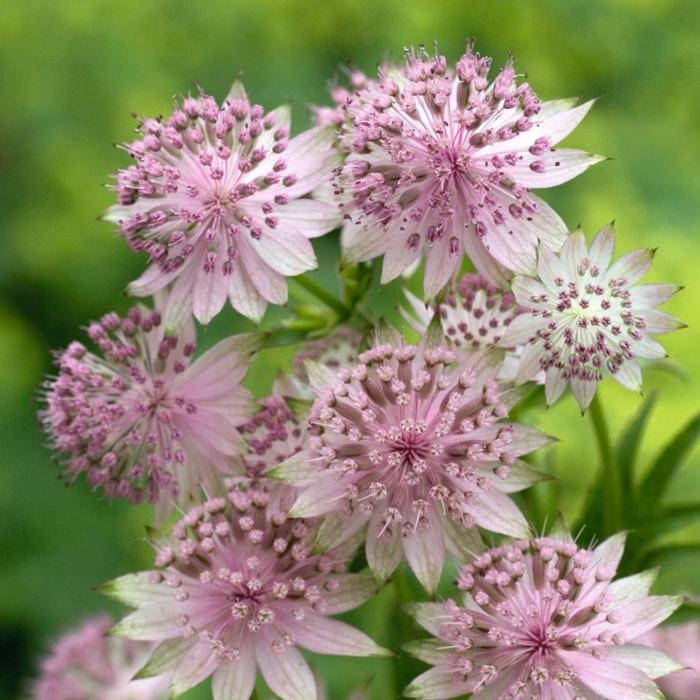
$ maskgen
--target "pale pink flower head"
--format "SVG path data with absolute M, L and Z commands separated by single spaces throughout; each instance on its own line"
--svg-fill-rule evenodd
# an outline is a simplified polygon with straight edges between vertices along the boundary
M 650 249 L 634 250 L 611 264 L 616 234 L 610 225 L 600 230 L 589 247 L 582 232 L 571 233 L 558 255 L 543 246 L 539 249 L 537 277 L 516 277 L 512 286 L 517 302 L 527 311 L 511 323 L 503 343 L 526 346 L 520 361 L 518 379 L 525 382 L 534 371 L 543 370 L 546 378 L 545 389 L 547 404 L 555 402 L 569 385 L 582 410 L 586 410 L 594 395 L 599 382 L 607 373 L 628 389 L 641 392 L 642 383 L 639 359 L 658 359 L 666 356 L 664 349 L 651 336 L 670 332 L 684 326 L 675 317 L 656 309 L 678 291 L 679 287 L 669 284 L 634 285 L 650 268 L 655 251 Z
M 424 287 L 427 298 L 438 293 L 458 269 L 465 253 L 479 270 L 493 281 L 504 281 L 506 269 L 524 274 L 534 272 L 538 241 L 558 251 L 566 235 L 566 225 L 552 209 L 529 190 L 557 185 L 578 175 L 602 158 L 576 150 L 558 149 L 554 146 L 573 130 L 590 109 L 592 101 L 577 107 L 574 100 L 563 100 L 541 103 L 527 82 L 518 84 L 516 72 L 510 61 L 490 83 L 488 77 L 491 59 L 478 55 L 468 43 L 465 53 L 454 68 L 449 67 L 444 56 L 429 56 L 424 50 L 407 52 L 404 68 L 380 71 L 379 80 L 354 97 L 362 108 L 346 108 L 352 152 L 337 176 L 337 191 L 350 193 L 354 206 L 348 208 L 342 237 L 346 259 L 359 262 L 383 255 L 382 283 L 393 280 L 423 255 L 425 259 Z
M 34 700 L 165 700 L 167 696 L 168 678 L 162 675 L 153 678 L 132 680 L 152 651 L 152 644 L 107 636 L 113 623 L 107 615 L 87 619 L 81 627 L 63 636 L 55 645 L 48 656 L 41 661 L 40 676 L 32 685 L 31 696 Z
M 319 536 L 335 542 L 368 525 L 366 552 L 368 563 L 380 578 L 388 578 L 404 556 L 426 590 L 434 591 L 442 571 L 445 548 L 458 555 L 478 541 L 475 524 L 496 532 L 520 536 L 528 534 L 527 522 L 507 494 L 524 488 L 541 478 L 518 458 L 550 441 L 544 434 L 507 421 L 510 397 L 493 379 L 497 369 L 476 363 L 456 365 L 454 353 L 444 347 L 411 346 L 402 344 L 379 344 L 358 356 L 358 364 L 327 375 L 326 381 L 315 386 L 317 397 L 308 420 L 318 433 L 309 436 L 309 452 L 276 468 L 275 475 L 303 486 L 291 513 L 302 518 L 329 514 Z
M 130 639 L 160 642 L 150 662 L 153 667 L 173 673 L 171 691 L 178 695 L 212 675 L 213 700 L 247 700 L 253 691 L 258 667 L 271 690 L 283 700 L 315 700 L 317 694 L 315 680 L 297 645 L 319 653 L 356 656 L 381 655 L 387 653 L 361 632 L 329 616 L 358 606 L 376 593 L 376 584 L 368 573 L 347 573 L 348 558 L 354 549 L 346 546 L 320 554 L 311 549 L 313 531 L 305 521 L 289 519 L 287 511 L 275 508 L 267 490 L 252 486 L 249 491 L 232 490 L 227 497 L 210 500 L 188 512 L 173 528 L 171 537 L 158 543 L 155 571 L 126 576 L 107 584 L 106 593 L 135 608 L 113 631 Z
M 646 645 L 660 650 L 679 662 L 686 667 L 660 679 L 658 683 L 661 689 L 669 700 L 697 700 L 700 696 L 700 622 L 693 621 L 685 623 L 658 627 L 645 634 L 638 641 Z
M 250 392 L 240 385 L 252 354 L 259 345 L 259 338 L 251 334 L 238 335 L 220 342 L 193 362 L 195 350 L 194 324 L 187 322 L 178 333 L 166 334 L 159 310 L 140 306 L 132 308 L 124 318 L 110 312 L 88 326 L 87 333 L 97 349 L 93 351 L 76 340 L 56 358 L 58 374 L 45 382 L 45 406 L 39 413 L 40 423 L 50 437 L 52 446 L 66 462 L 65 476 L 70 482 L 83 473 L 92 487 L 101 489 L 110 498 L 122 497 L 137 503 L 147 500 L 156 503 L 159 515 L 167 515 L 175 500 L 184 503 L 199 495 L 201 486 L 215 491 L 222 476 L 232 472 L 242 444 L 236 427 L 254 413 L 255 405 Z
M 128 288 L 136 296 L 148 296 L 172 283 L 172 293 L 164 312 L 167 326 L 177 322 L 189 311 L 202 323 L 208 323 L 223 307 L 227 299 L 238 312 L 258 322 L 268 303 L 283 304 L 287 301 L 287 278 L 317 267 L 309 238 L 324 234 L 340 223 L 336 207 L 305 196 L 327 179 L 339 156 L 333 145 L 333 129 L 317 127 L 290 139 L 290 110 L 286 105 L 266 114 L 260 105 L 251 104 L 241 84 L 236 82 L 222 104 L 202 92 L 177 104 L 168 119 L 142 119 L 139 139 L 124 146 L 136 163 L 117 172 L 115 187 L 119 202 L 106 216 L 118 224 L 131 249 L 149 254 L 151 267 Z
M 546 537 L 506 544 L 486 552 L 461 570 L 457 584 L 465 593 L 463 602 L 415 604 L 411 608 L 419 624 L 436 637 L 408 645 L 408 650 L 434 667 L 414 679 L 406 692 L 407 697 L 435 700 L 470 694 L 470 698 L 489 700 L 579 700 L 599 698 L 609 700 L 659 700 L 662 696 L 652 679 L 676 670 L 680 665 L 660 652 L 632 641 L 664 620 L 683 602 L 679 597 L 647 595 L 656 574 L 648 572 L 613 581 L 624 546 L 624 535 L 615 535 L 592 550 L 583 549 L 569 538 Z

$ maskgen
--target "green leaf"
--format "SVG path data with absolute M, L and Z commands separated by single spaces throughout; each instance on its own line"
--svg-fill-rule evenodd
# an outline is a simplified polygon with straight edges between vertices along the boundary
M 673 437 L 659 455 L 642 483 L 639 491 L 642 508 L 648 512 L 659 502 L 665 493 L 673 477 L 677 472 L 683 460 L 689 452 L 700 435 L 700 413 L 688 422 L 682 430 Z
M 700 542 L 682 542 L 680 543 L 672 543 L 650 549 L 643 555 L 641 568 L 647 568 L 655 563 L 675 556 L 694 555 L 700 555 Z
M 646 399 L 635 416 L 629 423 L 622 434 L 618 439 L 615 446 L 615 457 L 618 464 L 623 492 L 627 496 L 624 500 L 625 508 L 628 512 L 633 510 L 633 504 L 630 500 L 634 478 L 634 470 L 643 434 L 649 418 L 658 398 L 658 392 L 653 391 Z
M 645 522 L 639 525 L 636 530 L 635 534 L 648 543 L 683 527 L 687 525 L 700 522 L 700 502 L 695 503 L 681 504 L 672 506 L 665 509 L 659 514 L 654 514 L 653 519 L 647 518 Z

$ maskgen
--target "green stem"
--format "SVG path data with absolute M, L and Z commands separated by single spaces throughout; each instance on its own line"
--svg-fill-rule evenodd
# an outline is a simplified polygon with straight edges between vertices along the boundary
M 613 453 L 609 430 L 599 397 L 597 392 L 590 405 L 590 414 L 598 445 L 600 455 L 604 486 L 603 499 L 603 522 L 606 535 L 612 534 L 619 528 L 622 502 L 622 486 L 618 467 Z
M 306 275 L 303 275 L 292 278 L 295 282 L 327 306 L 337 312 L 340 317 L 344 319 L 351 315 L 352 311 L 340 300 Z

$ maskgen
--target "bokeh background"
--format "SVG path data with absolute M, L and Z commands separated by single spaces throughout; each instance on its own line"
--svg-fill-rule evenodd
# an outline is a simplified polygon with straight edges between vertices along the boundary
M 621 247 L 659 246 L 651 280 L 676 282 L 687 288 L 666 307 L 691 326 L 665 339 L 670 363 L 645 375 L 647 389 L 660 388 L 660 400 L 641 448 L 643 463 L 699 408 L 700 356 L 697 329 L 700 325 L 700 242 L 698 200 L 700 189 L 700 51 L 700 4 L 678 0 L 527 0 L 390 0 L 329 2 L 212 0 L 73 0 L 64 3 L 6 0 L 0 4 L 0 224 L 3 230 L 0 278 L 0 698 L 19 698 L 50 640 L 89 613 L 117 609 L 93 590 L 98 583 L 148 564 L 151 556 L 142 534 L 150 510 L 105 501 L 81 484 L 66 489 L 35 425 L 35 393 L 50 365 L 51 351 L 68 343 L 90 319 L 114 308 L 123 312 L 129 304 L 122 291 L 144 266 L 108 225 L 96 219 L 113 199 L 103 185 L 126 158 L 113 144 L 130 138 L 134 113 L 153 115 L 168 111 L 172 95 L 186 93 L 196 81 L 221 98 L 234 78 L 242 73 L 251 97 L 268 108 L 291 99 L 296 130 L 308 124 L 308 104 L 327 102 L 325 87 L 338 65 L 349 62 L 369 72 L 384 57 L 399 59 L 404 45 L 439 42 L 440 51 L 455 60 L 470 34 L 498 66 L 510 52 L 544 99 L 574 95 L 601 98 L 569 143 L 613 158 L 555 191 L 542 193 L 572 227 L 580 224 L 590 233 L 615 218 Z M 561 438 L 547 466 L 558 478 L 557 485 L 542 487 L 542 498 L 557 497 L 567 518 L 575 520 L 598 464 L 589 424 L 569 397 L 550 410 L 529 414 L 547 431 Z M 396 662 L 330 661 L 320 663 L 333 699 L 370 677 L 375 698 L 395 697 Z M 679 546 L 665 555 L 659 589 L 700 594 L 700 555 Z M 385 644 L 391 631 L 391 589 L 350 617 Z M 607 381 L 601 390 L 614 431 L 638 409 L 641 399 Z M 694 450 L 667 498 L 683 503 L 700 498 L 700 455 Z M 268 388 L 270 371 L 290 357 L 290 349 L 262 356 L 251 374 L 250 385 L 261 394 Z M 332 285 L 337 242 L 332 236 L 319 242 L 322 282 Z M 226 312 L 204 334 L 203 346 L 244 325 Z M 698 543 L 698 527 L 692 525 L 674 536 L 676 543 Z M 381 291 L 383 306 L 390 311 L 399 296 L 397 287 Z M 207 684 L 186 698 L 208 698 Z

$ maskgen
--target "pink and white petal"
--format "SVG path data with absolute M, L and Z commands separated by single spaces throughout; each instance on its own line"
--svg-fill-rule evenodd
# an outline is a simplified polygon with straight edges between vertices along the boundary
M 198 275 L 201 268 L 201 256 L 195 256 L 189 262 L 174 281 L 168 295 L 167 302 L 163 310 L 163 320 L 166 332 L 171 332 L 180 327 L 192 313 L 193 295 L 194 286 L 197 282 Z
M 645 308 L 653 308 L 662 305 L 675 295 L 682 288 L 672 284 L 649 284 L 647 285 L 639 285 L 631 287 L 629 291 L 632 304 L 634 309 Z
M 440 518 L 431 506 L 426 515 L 428 523 L 424 528 L 420 528 L 403 538 L 403 548 L 406 559 L 410 567 L 427 593 L 432 596 L 436 591 L 442 574 L 445 552 L 445 543 Z
M 167 273 L 162 271 L 157 264 L 152 263 L 140 277 L 130 283 L 127 288 L 127 294 L 139 297 L 151 296 L 162 290 L 181 273 L 181 269 L 177 268 L 172 271 Z
M 253 644 L 244 644 L 239 649 L 240 655 L 236 660 L 226 663 L 214 672 L 212 679 L 212 688 L 213 700 L 249 700 L 255 687 L 257 669 Z
M 342 222 L 342 212 L 338 205 L 317 200 L 305 198 L 288 201 L 287 205 L 276 207 L 274 214 L 279 220 L 277 230 L 283 233 L 287 231 L 299 232 L 307 238 L 314 238 L 325 234 L 334 229 L 339 227 Z
M 538 252 L 537 275 L 542 282 L 552 294 L 558 294 L 559 288 L 555 281 L 565 277 L 563 265 L 558 256 L 547 247 L 543 245 L 539 245 Z
M 514 220 L 508 219 L 504 224 L 487 223 L 483 243 L 486 249 L 500 265 L 517 274 L 533 274 L 536 266 L 536 250 L 538 238 L 535 228 L 520 220 Z
M 512 424 L 512 441 L 509 450 L 517 456 L 529 453 L 552 444 L 557 439 L 535 428 L 521 424 Z
M 388 244 L 385 230 L 380 226 L 368 226 L 356 212 L 349 215 L 344 224 L 341 232 L 342 258 L 346 263 L 356 263 L 370 260 L 383 254 Z
M 492 482 L 493 487 L 506 494 L 519 492 L 535 484 L 552 478 L 551 476 L 532 468 L 532 467 L 522 460 L 516 460 L 513 464 L 508 467 L 508 474 L 506 478 L 500 478 L 492 472 L 485 477 Z
M 620 532 L 606 539 L 593 550 L 591 560 L 587 570 L 592 576 L 598 567 L 603 567 L 609 571 L 611 576 L 616 572 L 624 552 L 627 536 L 627 532 Z
M 462 256 L 460 243 L 458 250 L 453 251 L 449 238 L 445 237 L 425 249 L 424 294 L 426 299 L 430 299 L 437 295 L 445 286 L 453 275 L 457 272 Z
M 402 645 L 402 649 L 411 655 L 427 664 L 434 665 L 438 665 L 447 661 L 454 653 L 447 647 L 443 641 L 439 639 L 427 638 L 406 643 Z
M 125 617 L 111 630 L 111 634 L 127 637 L 134 640 L 155 641 L 181 636 L 182 629 L 177 623 L 178 616 L 182 614 L 182 605 L 174 601 L 169 603 L 150 603 L 139 608 Z
M 197 641 L 192 638 L 178 637 L 161 642 L 152 652 L 147 662 L 138 672 L 134 677 L 136 679 L 147 679 L 168 674 L 172 674 L 180 660 L 190 647 Z
M 375 595 L 378 589 L 377 581 L 370 572 L 348 573 L 333 575 L 332 579 L 340 586 L 334 591 L 324 592 L 325 610 L 329 615 L 335 615 L 357 608 Z
M 526 538 L 530 536 L 530 528 L 523 515 L 512 500 L 506 495 L 495 489 L 487 491 L 479 491 L 471 501 L 464 506 L 464 510 L 473 517 L 479 526 L 492 532 L 517 537 Z
M 331 513 L 326 516 L 319 529 L 315 544 L 315 549 L 319 551 L 326 551 L 335 547 L 349 540 L 367 524 L 369 516 L 362 512 L 361 508 L 356 508 L 351 516 L 345 513 Z M 318 476 L 318 472 L 316 472 L 316 479 Z
M 578 278 L 578 269 L 583 259 L 587 257 L 588 253 L 585 236 L 580 229 L 571 233 L 563 243 L 560 253 L 560 259 L 566 274 L 566 279 L 575 280 Z
M 522 383 L 530 381 L 541 369 L 541 361 L 543 353 L 540 340 L 537 343 L 525 345 L 522 354 L 521 354 L 516 377 L 516 383 Z
M 294 486 L 301 487 L 312 486 L 319 479 L 319 471 L 317 467 L 311 463 L 308 453 L 301 452 L 279 464 L 275 465 L 264 473 L 267 478 L 278 480 Z
M 535 195 L 530 193 L 529 198 L 536 206 L 536 211 L 527 215 L 524 220 L 529 226 L 533 227 L 540 242 L 551 251 L 558 252 L 566 239 L 569 229 L 563 220 L 552 207 L 543 200 Z
M 204 272 L 198 276 L 197 281 L 193 288 L 192 312 L 194 316 L 201 324 L 206 325 L 221 311 L 227 299 L 228 293 L 228 279 L 219 268 L 211 272 Z
M 549 291 L 540 280 L 527 276 L 518 276 L 514 278 L 511 289 L 516 298 L 517 303 L 525 307 L 529 307 L 534 304 L 532 297 L 549 296 Z M 532 318 L 526 315 L 522 315 L 515 318 L 511 325 L 518 321 L 522 324 L 526 323 L 531 326 L 533 322 Z M 523 344 L 523 341 L 512 343 L 515 345 Z
M 645 335 L 640 340 L 632 341 L 633 352 L 635 356 L 647 359 L 660 359 L 668 356 L 662 345 L 652 338 Z
M 671 615 L 684 601 L 683 596 L 648 596 L 627 603 L 620 606 L 616 609 L 620 617 L 619 629 L 629 640 L 633 640 L 657 626 Z
M 398 527 L 385 531 L 380 536 L 382 515 L 383 508 L 376 507 L 369 521 L 365 551 L 368 564 L 374 575 L 382 582 L 387 580 L 393 573 L 401 562 L 403 552 L 400 532 Z
M 561 396 L 565 390 L 568 383 L 561 370 L 556 368 L 549 368 L 545 374 L 545 399 L 548 406 L 553 405 Z
M 658 575 L 658 570 L 651 569 L 644 572 L 615 580 L 610 583 L 608 590 L 612 598 L 614 604 L 637 599 L 647 596 Z
M 347 484 L 340 480 L 336 479 L 334 475 L 322 475 L 317 478 L 313 485 L 306 488 L 301 492 L 291 509 L 289 515 L 294 518 L 308 518 L 323 515 L 336 509 L 345 493 Z
M 317 267 L 317 261 L 311 244 L 307 238 L 299 232 L 287 231 L 283 232 L 273 231 L 265 231 L 259 239 L 250 239 L 249 243 L 255 251 L 270 268 L 283 275 L 290 276 L 303 273 Z
M 647 326 L 645 331 L 650 334 L 665 334 L 679 329 L 685 327 L 685 324 L 673 316 L 665 312 L 654 309 L 646 309 L 641 311 L 639 315 L 646 321 Z
M 470 225 L 463 230 L 461 238 L 465 253 L 469 259 L 481 275 L 494 284 L 502 288 L 507 287 L 512 274 L 510 271 L 497 262 L 485 246 L 483 239 L 476 234 L 474 230 L 474 226 Z M 457 215 L 459 220 L 464 220 L 459 209 Z
M 180 695 L 210 676 L 220 665 L 220 661 L 215 650 L 209 642 L 196 641 L 182 657 L 173 674 L 171 681 L 171 691 L 174 697 Z
M 284 647 L 284 651 L 278 652 L 272 647 L 273 640 L 281 642 L 280 638 L 275 640 L 272 634 L 268 633 L 264 634 L 259 633 L 256 641 L 255 650 L 258 665 L 267 684 L 271 690 L 283 700 L 316 700 L 317 696 L 315 679 L 307 663 L 297 649 L 292 646 Z
M 288 629 L 293 635 L 297 644 L 305 648 L 320 654 L 343 656 L 358 656 L 362 657 L 391 655 L 388 651 L 379 646 L 369 637 L 359 630 L 345 623 L 305 609 L 303 618 L 299 620 L 293 619 Z
M 533 317 L 528 313 L 524 313 L 519 315 L 508 325 L 499 345 L 506 348 L 515 348 L 526 344 L 535 334 L 539 330 L 546 326 L 546 320 L 539 317 Z M 515 278 L 519 280 L 524 278 Z
M 461 563 L 468 563 L 468 561 L 476 557 L 479 552 L 483 551 L 484 546 L 477 527 L 466 527 L 461 523 L 454 520 L 447 514 L 441 514 L 443 531 L 445 539 L 446 549 L 452 557 Z
M 599 268 L 599 270 L 604 271 L 608 269 L 613 255 L 615 244 L 615 232 L 612 224 L 608 224 L 599 230 L 590 245 L 588 256 L 592 265 Z
M 603 283 L 609 280 L 620 279 L 624 279 L 629 286 L 644 276 L 650 267 L 654 256 L 654 251 L 650 249 L 637 249 L 625 255 L 614 262 L 601 282 Z
M 570 379 L 570 384 L 572 392 L 582 412 L 585 412 L 589 406 L 597 389 L 598 382 L 595 380 L 583 380 L 575 377 Z
M 100 219 L 108 222 L 118 224 L 140 213 L 146 213 L 153 209 L 158 208 L 159 204 L 158 199 L 141 198 L 134 203 L 129 205 L 123 205 L 117 204 L 110 206 Z
M 590 167 L 606 159 L 605 156 L 591 154 L 581 150 L 573 149 L 555 149 L 535 158 L 529 157 L 529 163 L 508 168 L 507 172 L 519 185 L 529 188 L 546 188 L 559 185 L 572 179 L 584 172 Z M 544 169 L 533 169 L 530 163 L 541 163 Z
M 612 700 L 663 700 L 663 696 L 651 679 L 642 672 L 624 664 L 608 659 L 598 659 L 588 653 L 576 651 L 561 651 L 557 654 L 563 662 L 575 669 L 578 682 L 586 686 L 594 692 L 605 698 Z
M 229 283 L 229 299 L 234 309 L 255 323 L 259 323 L 263 317 L 267 306 L 267 302 L 259 292 L 246 271 L 239 261 L 236 261 Z
M 410 311 L 401 306 L 399 310 L 402 316 L 411 328 L 421 335 L 425 333 L 435 313 L 432 307 L 407 289 L 403 289 L 403 293 L 410 307 Z
M 468 684 L 461 680 L 459 675 L 454 670 L 441 666 L 430 669 L 416 677 L 403 691 L 404 696 L 410 698 L 417 698 L 421 700 L 444 700 L 467 694 Z
M 422 249 L 422 245 L 419 243 L 413 246 L 408 246 L 408 241 L 412 234 L 399 231 L 397 227 L 391 227 L 385 233 L 388 241 L 384 255 L 381 276 L 381 284 L 386 284 L 400 275 L 416 261 L 421 254 Z
M 191 400 L 207 400 L 221 397 L 238 385 L 245 375 L 252 355 L 261 347 L 262 335 L 255 333 L 246 333 L 229 337 L 221 341 L 202 355 L 181 374 L 174 385 L 177 390 Z
M 635 359 L 627 359 L 622 362 L 617 371 L 610 374 L 615 380 L 627 389 L 638 392 L 642 391 L 642 376 L 640 367 Z
M 626 644 L 621 646 L 612 646 L 606 649 L 607 658 L 632 667 L 644 673 L 651 679 L 655 679 L 685 668 L 683 664 L 677 662 L 659 650 L 640 644 Z
M 248 98 L 245 88 L 241 80 L 237 80 L 233 82 L 225 99 L 230 102 L 232 100 L 247 100 Z
M 245 267 L 247 273 L 255 288 L 263 299 L 270 303 L 281 305 L 287 304 L 288 294 L 287 278 L 267 265 L 248 241 L 241 239 L 239 246 L 241 258 L 241 265 Z

